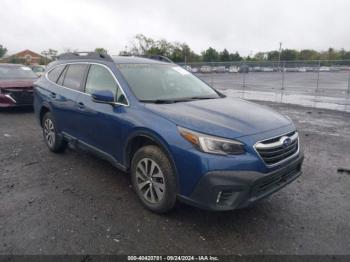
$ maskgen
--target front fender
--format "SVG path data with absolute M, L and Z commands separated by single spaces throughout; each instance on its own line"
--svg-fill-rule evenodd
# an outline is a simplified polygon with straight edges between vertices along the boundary
M 137 137 L 145 137 L 151 140 L 156 144 L 162 148 L 169 156 L 171 159 L 171 152 L 169 146 L 169 145 L 163 137 L 154 131 L 150 129 L 146 128 L 143 128 L 139 127 L 141 128 L 136 128 L 132 131 L 129 134 L 124 144 L 123 149 L 124 157 L 123 162 L 124 160 L 124 165 L 128 167 L 129 160 L 128 149 L 129 146 L 132 140 Z
M 138 137 L 143 137 L 147 138 L 151 140 L 164 151 L 168 157 L 170 161 L 176 176 L 177 183 L 178 189 L 179 187 L 179 178 L 177 169 L 171 150 L 171 148 L 167 141 L 161 135 L 154 131 L 148 128 L 140 127 L 141 128 L 136 128 L 131 132 L 130 133 L 125 142 L 123 148 L 123 154 L 124 158 L 123 159 L 124 165 L 127 169 L 131 168 L 129 164 L 131 161 L 129 153 L 129 146 L 133 140 L 134 139 Z

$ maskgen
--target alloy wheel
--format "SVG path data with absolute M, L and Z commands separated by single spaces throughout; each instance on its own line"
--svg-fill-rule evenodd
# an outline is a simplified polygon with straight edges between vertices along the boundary
M 49 118 L 45 120 L 44 125 L 44 132 L 45 138 L 47 142 L 50 147 L 53 147 L 55 143 L 55 132 L 54 125 L 51 119 L 49 119 Z
M 149 158 L 142 158 L 138 163 L 136 167 L 136 182 L 138 189 L 141 193 L 145 200 L 153 204 L 159 203 L 164 197 L 165 191 L 165 185 L 164 176 L 158 164 L 153 160 Z

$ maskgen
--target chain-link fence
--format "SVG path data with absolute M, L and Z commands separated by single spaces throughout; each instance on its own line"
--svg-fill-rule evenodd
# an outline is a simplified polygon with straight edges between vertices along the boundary
M 193 73 L 214 87 L 222 91 L 223 93 L 248 99 L 263 100 L 290 103 L 321 107 L 350 111 L 349 96 L 350 98 L 350 60 L 335 60 L 323 61 L 260 61 L 222 62 L 180 64 L 185 68 Z

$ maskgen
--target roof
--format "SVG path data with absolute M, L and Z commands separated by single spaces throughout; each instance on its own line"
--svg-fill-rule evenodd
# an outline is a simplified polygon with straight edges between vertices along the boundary
M 25 56 L 28 55 L 32 56 L 31 57 L 31 61 L 34 62 L 39 62 L 39 59 L 44 59 L 44 57 L 43 56 L 32 51 L 27 49 L 28 50 L 24 50 L 15 54 L 9 55 L 11 56 L 4 57 L 1 59 L 0 60 L 2 62 L 12 62 L 13 59 L 18 59 L 27 60 Z
M 66 53 L 60 54 L 57 58 L 57 60 L 62 61 L 68 61 L 66 60 L 75 61 L 94 61 L 98 60 L 108 62 L 113 62 L 117 64 L 164 64 L 163 60 L 167 62 L 166 63 L 172 62 L 172 61 L 165 57 L 159 56 L 146 57 L 130 56 L 111 56 L 107 54 L 102 54 L 95 52 L 68 52 L 70 53 Z
M 139 57 L 131 56 L 112 56 L 113 61 L 118 64 L 168 64 L 161 61 L 148 58 Z
M 41 57 L 39 58 L 44 58 L 43 56 L 28 49 L 21 51 L 15 54 L 12 55 L 15 56 L 21 56 L 26 54 L 30 54 L 32 56 Z

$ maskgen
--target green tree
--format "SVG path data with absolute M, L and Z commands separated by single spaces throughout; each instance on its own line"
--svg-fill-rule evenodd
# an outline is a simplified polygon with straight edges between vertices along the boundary
M 173 42 L 169 42 L 165 39 L 155 40 L 151 38 L 145 36 L 141 34 L 135 35 L 132 45 L 132 47 L 129 51 L 126 47 L 125 50 L 120 52 L 120 55 L 145 55 L 143 56 L 160 55 L 165 56 L 169 58 L 175 62 L 195 62 L 200 60 L 200 57 L 194 52 L 191 49 L 186 43 Z
M 279 57 L 279 51 L 274 51 L 276 50 L 272 51 L 271 51 L 267 53 L 267 59 L 270 61 L 278 61 Z
M 348 60 L 350 60 L 350 51 L 347 51 L 343 50 L 345 51 L 341 53 L 341 59 Z
M 173 46 L 172 52 L 169 58 L 173 61 L 176 62 L 184 62 L 185 60 L 184 56 L 183 51 L 180 44 L 179 43 L 175 43 L 174 48 Z
M 182 51 L 183 62 L 187 62 L 190 63 L 195 62 L 199 62 L 200 60 L 200 56 L 193 51 L 186 43 L 182 43 L 180 46 Z
M 155 47 L 155 41 L 151 38 L 149 38 L 143 35 L 143 34 L 139 34 L 135 36 L 134 43 L 132 44 L 132 48 L 130 53 L 134 55 L 147 55 L 150 49 Z
M 234 53 L 230 53 L 229 57 L 230 55 L 230 61 L 241 61 L 244 59 L 238 54 L 240 53 L 236 52 Z
M 51 60 L 57 59 L 56 58 L 58 54 L 58 51 L 53 49 L 48 49 L 48 55 Z
M 202 52 L 202 58 L 204 62 L 218 62 L 219 60 L 219 54 L 214 48 L 210 47 L 208 49 Z
M 281 56 L 281 60 L 284 61 L 296 60 L 298 56 L 298 51 L 291 49 L 284 49 L 283 51 L 282 49 Z
M 42 51 L 41 54 L 43 57 L 44 55 L 44 59 L 41 59 L 40 63 L 43 64 L 47 64 L 52 61 L 56 59 L 58 54 L 58 51 L 50 48 L 50 49 Z
M 180 62 L 193 62 L 195 59 L 195 55 L 194 53 L 186 43 L 178 44 L 175 43 L 173 51 L 172 58 L 178 52 L 180 52 L 181 56 Z M 176 61 L 172 59 L 175 63 Z
M 316 60 L 320 58 L 320 53 L 314 50 L 310 49 L 305 49 L 300 51 L 298 56 L 298 60 Z
M 147 37 L 141 34 L 139 34 L 135 36 L 135 38 L 130 53 L 134 55 L 143 55 L 147 56 L 154 55 L 161 55 L 165 56 L 170 57 L 173 51 L 174 47 L 174 45 L 164 39 L 156 40 Z
M 98 47 L 97 49 L 96 47 L 94 51 L 97 53 L 102 54 L 107 54 L 108 53 L 107 50 L 101 47 Z
M 327 52 L 327 59 L 330 60 L 337 60 L 341 59 L 341 52 L 336 50 L 333 48 L 329 48 Z
M 247 61 L 254 61 L 254 59 L 249 55 L 244 59 Z
M 203 61 L 203 62 L 236 61 L 240 61 L 244 59 L 236 52 L 230 54 L 226 48 L 220 52 L 211 47 L 208 48 L 199 55 L 194 52 L 186 43 L 170 42 L 164 39 L 156 40 L 141 34 L 135 36 L 131 49 L 125 48 L 125 50 L 120 52 L 120 55 L 143 55 L 147 56 L 152 55 L 161 55 L 166 56 L 175 62 L 180 63 L 185 62 L 189 63 Z M 292 49 L 287 49 L 280 51 L 274 50 L 267 52 L 259 52 L 252 56 L 245 57 L 245 60 L 254 61 L 266 61 L 264 60 L 272 61 L 285 60 L 290 61 L 297 60 L 316 60 L 320 59 L 327 60 L 350 59 L 350 52 L 343 49 L 337 50 L 330 48 L 326 51 L 320 52 L 310 49 L 305 49 L 300 51 Z
M 341 59 L 341 54 L 339 50 L 339 52 L 332 48 L 330 48 L 326 51 L 324 51 L 320 53 L 320 59 L 323 60 L 336 60 Z
M 162 55 L 168 57 L 170 57 L 173 51 L 174 47 L 175 46 L 171 43 L 165 40 L 166 39 L 162 39 L 155 42 L 156 47 L 159 49 L 159 53 L 157 54 Z
M 230 61 L 230 55 L 227 49 L 224 49 L 221 53 L 220 51 L 219 58 L 221 62 L 225 62 Z
M 175 42 L 177 43 L 174 43 L 171 49 L 172 49 L 171 55 L 169 57 L 172 61 L 177 62 L 183 62 L 190 63 L 199 61 L 199 56 L 192 51 L 189 46 L 185 43 L 181 43 Z
M 262 52 L 259 52 L 254 55 L 254 60 L 261 61 L 266 60 L 266 53 Z
M 0 45 L 0 58 L 2 58 L 7 52 L 8 51 L 7 48 L 6 48 L 2 45 Z

